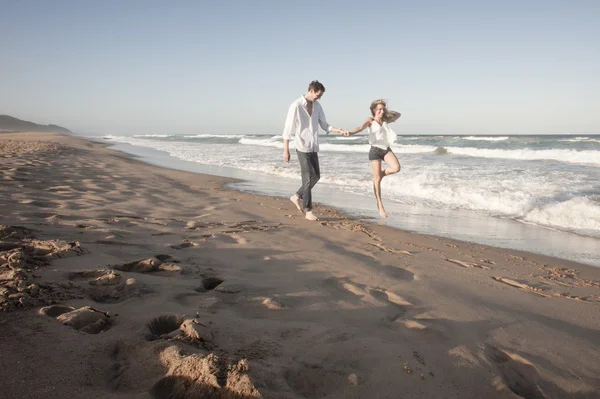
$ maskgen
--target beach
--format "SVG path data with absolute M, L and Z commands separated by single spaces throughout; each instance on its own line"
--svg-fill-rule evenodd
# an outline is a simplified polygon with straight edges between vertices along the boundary
M 196 398 L 596 398 L 600 396 L 600 268 L 553 257 L 404 231 L 376 222 L 353 217 L 317 203 L 318 222 L 307 222 L 288 199 L 236 191 L 226 187 L 233 179 L 156 167 L 94 141 L 67 135 L 21 132 L 0 134 L 1 207 L 0 232 L 0 287 L 1 397 Z

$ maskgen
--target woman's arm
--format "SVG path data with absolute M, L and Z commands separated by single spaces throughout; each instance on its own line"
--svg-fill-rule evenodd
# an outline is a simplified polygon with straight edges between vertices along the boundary
M 372 121 L 372 119 L 371 118 L 367 118 L 367 120 L 361 125 L 353 130 L 347 132 L 349 133 L 345 134 L 343 135 L 345 136 L 351 136 L 358 133 L 362 131 L 366 128 L 371 125 Z
M 402 115 L 398 112 L 394 111 L 386 111 L 386 113 L 384 119 L 387 123 L 391 123 L 396 121 Z

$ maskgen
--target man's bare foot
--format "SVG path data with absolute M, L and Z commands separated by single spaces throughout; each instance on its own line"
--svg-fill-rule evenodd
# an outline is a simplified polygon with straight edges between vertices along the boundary
M 300 199 L 297 194 L 294 194 L 291 198 L 290 196 L 290 201 L 296 206 L 299 212 L 302 212 L 302 207 L 300 203 Z
M 388 215 L 384 209 L 383 208 L 379 208 L 379 213 L 381 218 L 387 218 L 388 216 Z
M 320 220 L 311 212 L 313 211 L 307 211 L 305 217 L 308 220 L 312 221 L 316 221 Z

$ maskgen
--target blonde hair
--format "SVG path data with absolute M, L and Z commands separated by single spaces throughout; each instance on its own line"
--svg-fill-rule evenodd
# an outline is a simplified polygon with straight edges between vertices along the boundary
M 391 111 L 387 109 L 387 104 L 386 100 L 382 99 L 379 99 L 375 100 L 371 103 L 370 108 L 372 114 L 374 117 L 374 111 L 376 107 L 380 104 L 384 105 L 384 110 L 383 121 L 388 122 L 392 119 L 394 115 Z

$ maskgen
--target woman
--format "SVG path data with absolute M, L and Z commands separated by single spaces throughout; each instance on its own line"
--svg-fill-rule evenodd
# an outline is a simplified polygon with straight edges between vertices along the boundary
M 381 180 L 386 176 L 400 172 L 400 165 L 398 159 L 392 151 L 390 145 L 396 140 L 396 133 L 387 125 L 397 120 L 400 116 L 400 113 L 387 110 L 385 101 L 381 99 L 372 102 L 370 108 L 372 115 L 360 126 L 344 135 L 349 136 L 356 134 L 368 128 L 370 148 L 369 157 L 373 173 L 373 186 L 379 212 L 382 218 L 386 218 L 387 214 L 384 208 L 381 198 Z M 382 160 L 389 166 L 383 170 L 381 164 Z

